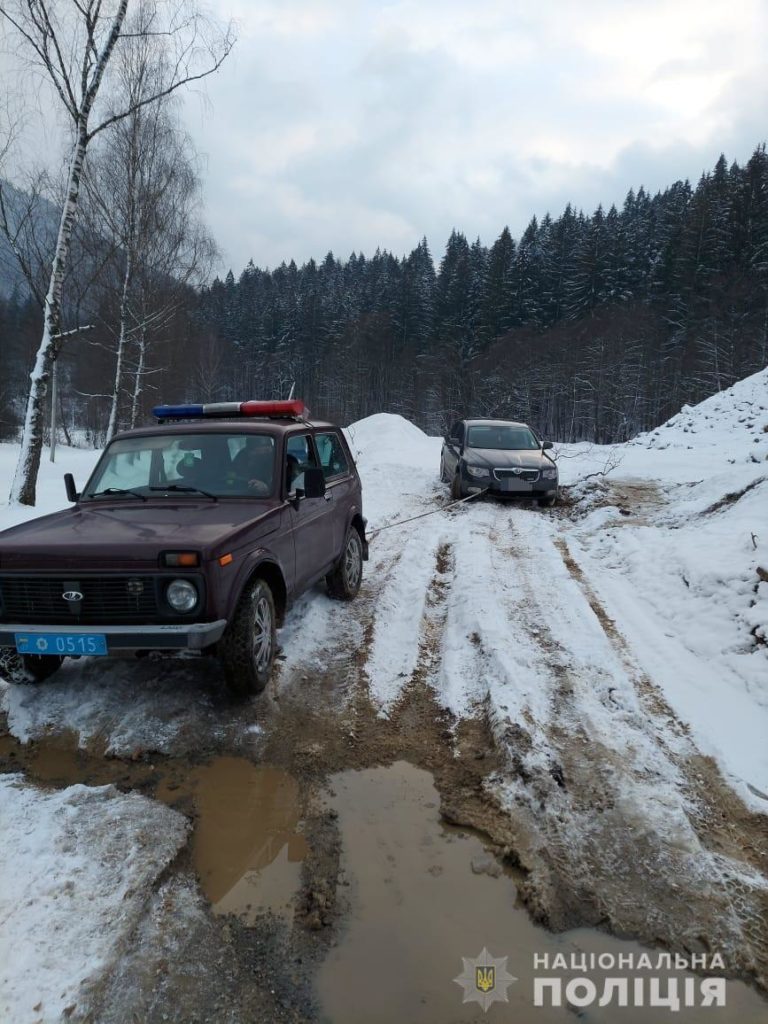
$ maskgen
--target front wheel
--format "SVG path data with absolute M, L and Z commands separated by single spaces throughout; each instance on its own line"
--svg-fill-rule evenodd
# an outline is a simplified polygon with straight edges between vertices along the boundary
M 556 491 L 546 497 L 539 498 L 538 503 L 540 507 L 545 507 L 549 508 L 553 507 L 556 503 L 558 495 L 557 489 Z
M 4 647 L 0 649 L 0 677 L 12 683 L 39 683 L 48 679 L 62 665 L 64 657 L 55 655 L 21 655 L 14 648 Z
M 265 580 L 257 579 L 246 591 L 240 601 L 233 618 L 219 644 L 227 687 L 232 694 L 239 697 L 254 695 L 263 691 L 271 675 L 276 649 L 276 619 L 274 599 L 271 589 Z
M 349 526 L 346 536 L 342 556 L 334 570 L 326 576 L 326 580 L 330 597 L 342 600 L 353 600 L 357 595 L 361 586 L 363 562 L 363 553 L 361 537 L 354 526 Z
M 462 484 L 459 471 L 457 470 L 452 480 L 450 495 L 453 500 L 458 500 L 466 497 Z
M 448 483 L 450 479 L 449 475 L 446 469 L 444 460 L 441 456 L 440 467 L 440 480 L 444 483 Z

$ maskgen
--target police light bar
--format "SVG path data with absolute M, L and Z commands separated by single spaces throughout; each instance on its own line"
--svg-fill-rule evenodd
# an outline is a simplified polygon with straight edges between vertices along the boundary
M 307 411 L 302 399 L 281 401 L 256 401 L 177 405 L 163 405 L 153 408 L 153 415 L 161 420 L 172 419 L 189 419 L 211 417 L 237 417 L 300 418 L 306 415 Z

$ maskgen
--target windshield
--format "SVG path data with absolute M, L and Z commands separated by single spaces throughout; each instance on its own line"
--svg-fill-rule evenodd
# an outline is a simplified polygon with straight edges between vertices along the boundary
M 531 430 L 524 426 L 500 425 L 469 426 L 467 436 L 467 445 L 472 448 L 502 450 L 535 450 L 539 448 L 540 444 Z
M 275 440 L 269 435 L 249 433 L 224 433 L 190 434 L 186 433 L 125 438 L 114 441 L 103 454 L 82 496 L 96 500 L 102 495 L 114 496 L 122 492 L 127 496 L 162 496 L 163 492 L 175 497 L 180 493 L 201 493 L 210 497 L 264 497 L 272 493 L 275 476 Z

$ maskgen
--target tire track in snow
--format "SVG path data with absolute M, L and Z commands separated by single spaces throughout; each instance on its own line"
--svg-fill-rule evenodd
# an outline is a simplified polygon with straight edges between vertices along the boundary
M 549 726 L 537 724 L 530 746 L 549 745 L 562 765 L 562 775 L 543 775 L 530 759 L 513 750 L 528 776 L 511 789 L 516 808 L 528 791 L 528 810 L 546 848 L 547 874 L 534 871 L 530 879 L 533 899 L 583 896 L 596 913 L 618 928 L 674 947 L 695 948 L 702 937 L 723 953 L 732 971 L 756 974 L 765 986 L 768 966 L 765 820 L 750 814 L 722 781 L 714 765 L 706 766 L 680 723 L 636 663 L 626 642 L 594 597 L 581 586 L 563 560 L 552 529 L 544 520 L 513 516 L 504 555 L 517 562 L 526 598 L 523 622 L 537 629 L 551 677 L 553 719 Z

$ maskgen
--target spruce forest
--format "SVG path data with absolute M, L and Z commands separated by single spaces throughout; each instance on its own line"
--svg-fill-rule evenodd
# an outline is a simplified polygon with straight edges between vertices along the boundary
M 426 238 L 406 257 L 378 249 L 372 256 L 354 253 L 344 262 L 331 252 L 321 261 L 262 270 L 251 261 L 237 277 L 232 272 L 204 287 L 165 285 L 176 294 L 172 313 L 151 327 L 151 344 L 145 348 L 139 409 L 129 387 L 132 363 L 127 353 L 125 395 L 118 405 L 118 427 L 146 418 L 157 401 L 286 397 L 292 387 L 314 414 L 347 423 L 380 410 L 404 415 L 430 433 L 441 433 L 459 415 L 498 416 L 527 420 L 547 436 L 562 440 L 620 441 L 657 425 L 680 408 L 727 386 L 768 363 L 768 157 L 762 144 L 743 167 L 722 157 L 694 186 L 683 180 L 652 196 L 641 187 L 628 193 L 621 209 L 598 209 L 589 216 L 569 206 L 556 217 L 533 218 L 518 240 L 505 228 L 489 248 L 454 229 L 437 266 Z M 94 443 L 105 435 L 114 358 L 110 350 L 109 311 L 94 284 L 95 300 L 80 296 L 78 315 L 90 306 L 93 336 L 72 342 L 60 359 L 59 417 L 64 429 L 84 428 Z M 23 394 L 32 342 L 39 331 L 40 313 L 35 301 L 18 286 L 0 302 L 0 433 L 8 439 L 18 430 L 22 413 L 13 396 Z

